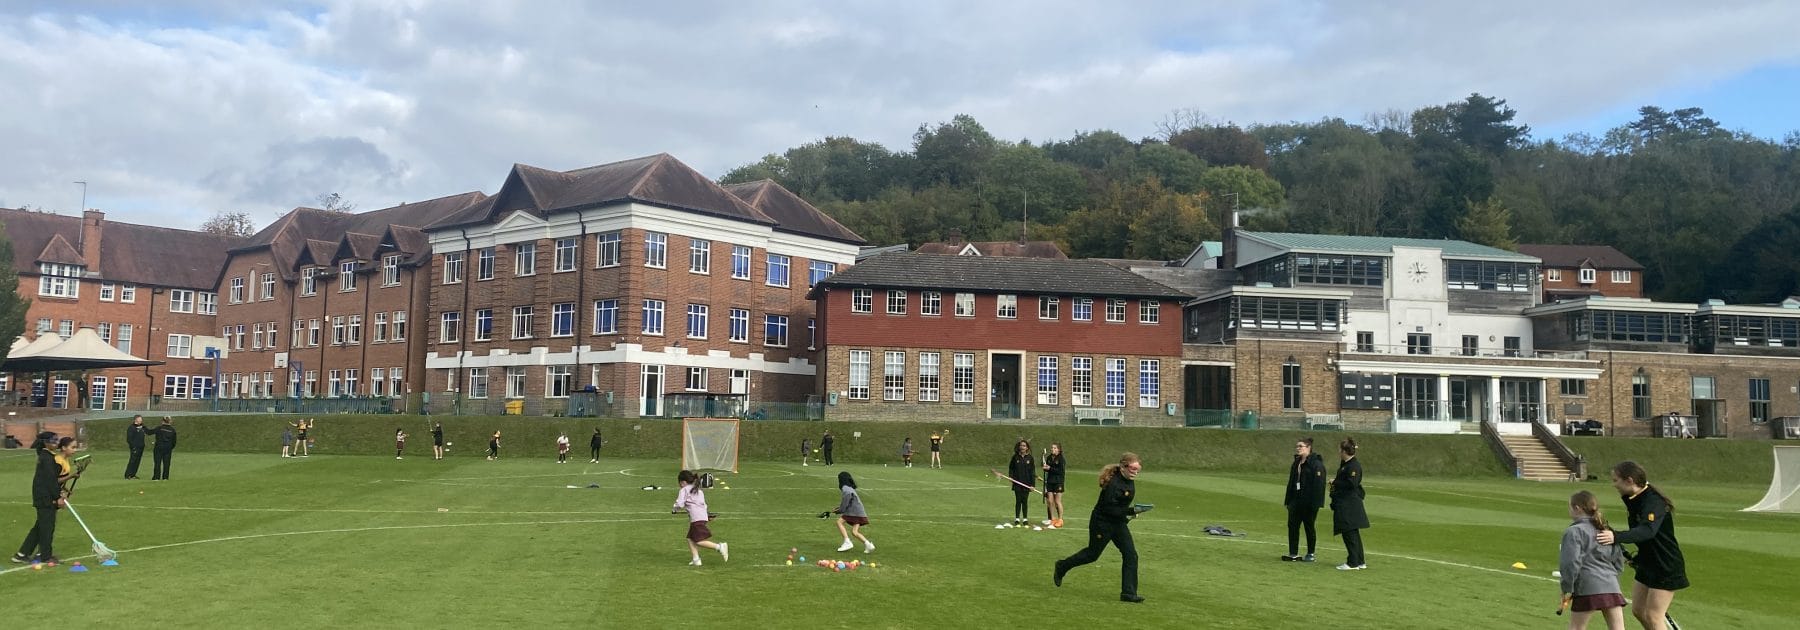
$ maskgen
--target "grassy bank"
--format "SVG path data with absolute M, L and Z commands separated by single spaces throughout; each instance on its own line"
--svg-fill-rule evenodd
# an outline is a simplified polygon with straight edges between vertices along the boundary
M 1576 452 L 1588 458 L 1590 474 L 1604 479 L 1612 465 L 1625 460 L 1636 460 L 1648 470 L 1652 481 L 1677 481 L 1760 485 L 1769 483 L 1773 469 L 1772 442 L 1756 440 L 1685 440 L 1642 438 L 1569 437 L 1564 440 Z
M 1098 468 L 1126 450 L 1138 453 L 1151 465 L 1164 468 L 1227 472 L 1259 472 L 1282 467 L 1290 456 L 1295 438 L 1309 434 L 1291 431 L 1093 427 L 1031 425 L 950 425 L 943 453 L 948 463 L 1004 466 L 1016 439 L 1027 438 L 1039 449 L 1054 441 L 1062 443 L 1073 468 Z M 320 454 L 382 454 L 391 452 L 394 429 L 403 428 L 410 434 L 409 449 L 415 453 L 429 452 L 431 423 L 442 421 L 454 451 L 471 453 L 483 448 L 494 430 L 503 432 L 503 455 L 510 457 L 548 457 L 558 431 L 568 431 L 577 456 L 586 457 L 588 438 L 598 426 L 607 440 L 603 453 L 613 457 L 678 458 L 681 422 L 672 420 L 443 416 L 322 416 L 314 433 Z M 916 423 L 800 422 L 743 422 L 739 456 L 744 460 L 779 461 L 798 460 L 800 440 L 810 438 L 815 445 L 826 428 L 835 435 L 837 460 L 854 463 L 896 463 L 902 439 L 912 437 L 917 461 L 927 461 L 929 433 L 945 426 Z M 1478 437 L 1325 432 L 1313 434 L 1327 460 L 1335 461 L 1337 442 L 1348 436 L 1359 440 L 1366 465 L 1390 475 L 1442 477 L 1502 477 L 1505 473 Z M 204 416 L 176 420 L 183 452 L 273 453 L 279 450 L 280 436 L 290 417 L 250 416 Z M 89 422 L 87 436 L 95 449 L 122 449 L 125 419 Z

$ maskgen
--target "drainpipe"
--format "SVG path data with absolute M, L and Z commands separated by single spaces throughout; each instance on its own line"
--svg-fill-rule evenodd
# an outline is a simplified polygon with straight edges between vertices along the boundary
M 468 269 L 474 261 L 469 260 L 468 256 L 472 251 L 472 243 L 466 228 L 458 228 L 464 243 L 464 271 L 460 280 L 463 285 L 463 292 L 461 309 L 473 316 L 473 312 L 470 308 L 470 294 L 473 277 L 467 273 Z M 450 380 L 453 384 L 453 408 L 460 416 L 460 402 L 461 398 L 460 379 L 464 371 L 464 362 L 467 352 L 468 335 L 459 334 L 457 364 L 456 372 L 452 376 Z M 488 375 L 491 392 L 492 375 L 490 372 Z M 426 317 L 428 320 L 432 313 L 427 309 Z
M 326 336 L 331 326 L 331 319 L 329 313 L 329 296 L 332 291 L 328 288 L 322 291 L 318 290 L 317 275 L 315 275 L 315 291 L 322 297 L 321 308 L 321 342 L 319 346 L 319 361 L 316 370 L 323 378 L 327 373 L 325 359 L 326 350 L 332 345 Z
M 580 341 L 585 335 L 579 331 L 583 330 L 583 317 L 585 301 L 585 274 L 586 266 L 582 259 L 587 245 L 588 225 L 583 211 L 578 211 L 578 220 L 581 226 L 581 230 L 576 252 L 577 278 L 577 293 L 573 316 L 573 330 L 575 342 L 571 343 L 571 351 L 574 356 L 575 379 L 579 382 L 582 363 L 580 355 Z M 597 384 L 590 377 L 587 382 L 597 390 Z
M 358 338 L 360 351 L 359 356 L 359 368 L 362 377 L 367 377 L 371 374 L 367 365 L 368 339 L 361 331 L 372 324 L 369 309 L 372 294 L 377 287 L 374 283 L 372 275 L 371 282 L 364 289 L 364 301 L 362 314 L 363 318 L 359 331 Z M 380 260 L 378 245 L 375 260 Z M 351 392 L 351 396 L 355 396 L 357 392 Z M 359 379 L 359 383 L 364 382 Z

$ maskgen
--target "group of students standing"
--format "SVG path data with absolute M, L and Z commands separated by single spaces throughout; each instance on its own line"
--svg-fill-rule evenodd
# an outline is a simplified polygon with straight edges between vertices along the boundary
M 1289 467 L 1284 502 L 1287 512 L 1288 553 L 1281 556 L 1281 561 L 1314 563 L 1317 540 L 1315 520 L 1329 493 L 1334 535 L 1342 536 L 1346 551 L 1346 560 L 1337 569 L 1346 571 L 1367 569 L 1360 531 L 1370 526 L 1364 504 L 1365 492 L 1362 486 L 1363 472 L 1361 462 L 1356 460 L 1357 442 L 1348 438 L 1340 444 L 1340 464 L 1336 475 L 1327 487 L 1325 479 L 1326 468 L 1321 456 L 1313 451 L 1313 438 L 1303 437 L 1296 442 L 1293 466 Z M 1306 553 L 1301 555 L 1298 548 L 1299 534 L 1303 528 L 1306 539 Z

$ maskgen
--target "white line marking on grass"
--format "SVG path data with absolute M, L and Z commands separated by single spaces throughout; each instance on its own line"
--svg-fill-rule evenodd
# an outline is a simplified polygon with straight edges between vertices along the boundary
M 664 514 L 656 511 L 491 511 L 450 508 L 443 513 L 436 509 L 404 510 L 395 510 L 310 508 L 255 508 L 233 507 L 177 506 L 118 505 L 84 503 L 83 508 L 137 509 L 149 510 L 228 512 L 281 513 L 350 513 L 373 514 L 463 514 L 492 515 L 600 515 L 623 514 Z
M 1394 558 L 1434 564 L 1445 566 L 1469 569 L 1542 581 L 1555 582 L 1560 580 L 1516 571 L 1511 571 L 1434 559 L 1383 552 L 1365 551 L 1365 555 Z M 1198 540 L 1221 540 L 1228 542 L 1276 546 L 1286 545 L 1282 542 L 1254 540 L 1237 537 L 1199 536 L 1153 532 L 1142 532 L 1146 535 Z
M 391 481 L 404 482 L 426 482 L 449 481 L 488 481 L 502 479 L 515 479 L 557 477 L 568 477 L 571 473 L 551 473 L 549 474 L 491 476 L 484 476 L 426 479 L 395 479 Z M 575 473 L 579 475 L 595 475 L 624 474 L 627 468 L 615 471 L 589 472 Z

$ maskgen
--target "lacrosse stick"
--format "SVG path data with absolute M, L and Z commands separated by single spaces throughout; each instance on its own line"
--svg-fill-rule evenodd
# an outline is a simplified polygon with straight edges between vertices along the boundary
M 68 503 L 65 498 L 64 504 L 90 538 L 93 544 L 92 548 L 97 559 L 105 562 L 113 560 L 117 555 L 115 551 L 109 548 L 95 537 L 93 533 L 75 509 L 73 505 Z
M 1571 596 L 1565 594 L 1560 604 L 1555 612 L 1556 615 L 1561 616 L 1566 609 L 1571 605 Z
M 79 479 L 91 462 L 91 454 L 85 454 L 75 458 L 72 462 L 72 477 L 64 483 L 62 488 L 63 494 L 66 497 L 71 495 Z
M 1022 482 L 1000 473 L 995 469 L 990 468 L 991 473 L 1000 478 L 1005 479 L 1018 486 L 1039 494 L 1043 494 L 1041 490 L 1031 485 Z

